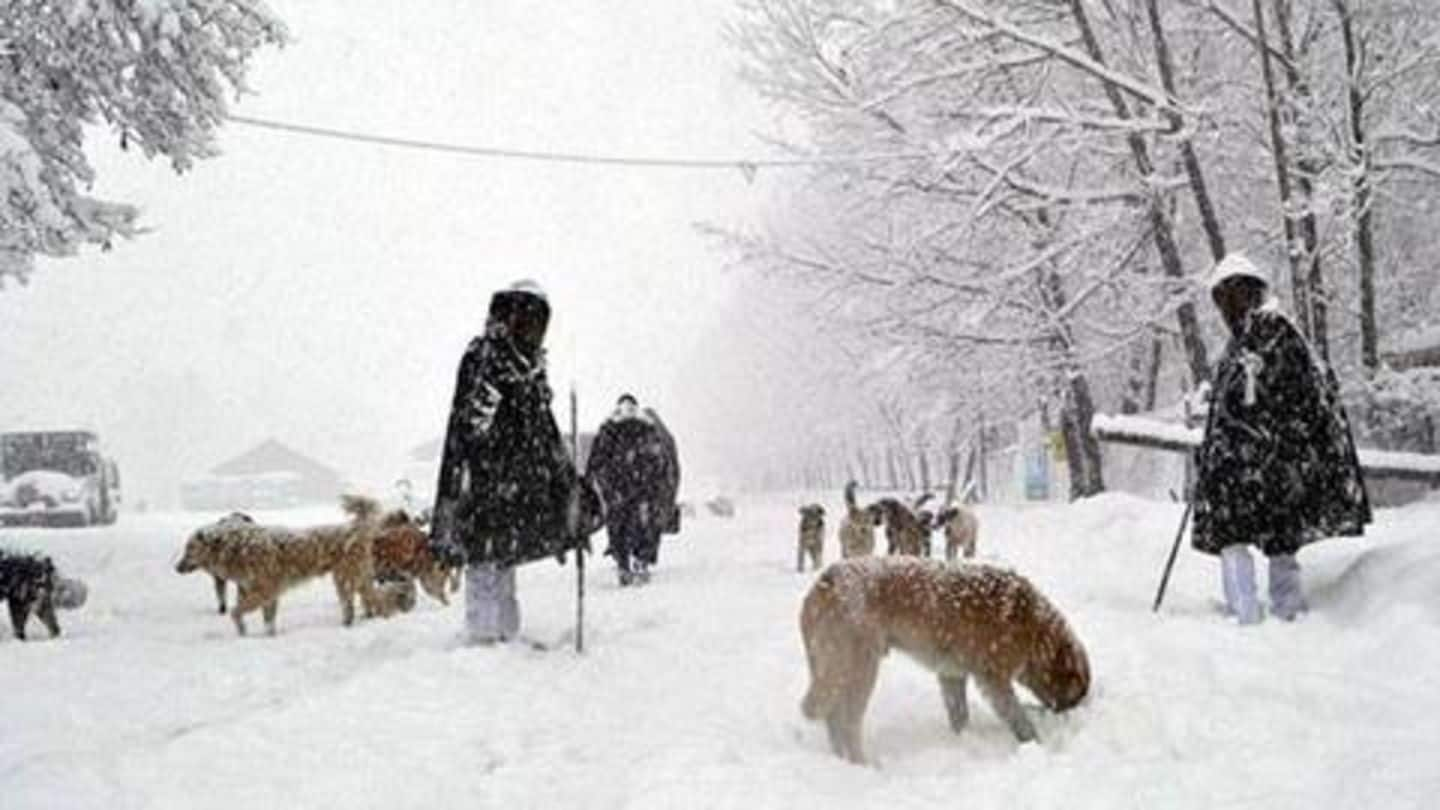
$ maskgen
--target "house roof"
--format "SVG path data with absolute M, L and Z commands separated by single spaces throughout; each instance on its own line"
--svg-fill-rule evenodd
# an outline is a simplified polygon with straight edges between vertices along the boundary
M 210 474 L 218 476 L 251 475 L 280 472 L 292 472 L 309 479 L 340 480 L 340 474 L 335 470 L 298 452 L 274 439 L 268 439 L 244 453 L 211 469 Z

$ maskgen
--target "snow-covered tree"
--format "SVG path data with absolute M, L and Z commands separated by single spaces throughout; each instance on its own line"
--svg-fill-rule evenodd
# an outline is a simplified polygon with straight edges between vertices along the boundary
M 1010 415 L 1032 411 L 1057 416 L 1077 496 L 1104 486 L 1087 424 L 1093 408 L 1149 409 L 1209 375 L 1209 356 L 1223 336 L 1209 306 L 1196 306 L 1201 275 L 1229 249 L 1257 252 L 1323 357 L 1334 346 L 1342 373 L 1361 354 L 1375 364 L 1377 319 L 1430 298 L 1435 287 L 1409 266 L 1435 266 L 1422 223 L 1440 200 L 1436 122 L 1440 27 L 1426 0 L 1296 2 L 1272 0 L 746 0 L 733 30 L 745 77 L 783 113 L 782 142 L 804 152 L 852 159 L 827 162 L 790 191 L 767 232 L 729 233 L 724 241 L 744 262 L 810 291 L 877 353 L 889 352 L 919 377 L 962 391 L 983 375 L 987 394 Z
M 260 46 L 284 43 L 285 29 L 260 0 L 0 0 L 0 286 L 8 276 L 25 281 L 37 255 L 67 256 L 86 243 L 108 246 L 115 237 L 136 233 L 138 211 L 128 204 L 95 199 L 86 193 L 97 178 L 84 150 L 87 128 L 100 127 L 124 148 L 139 148 L 148 157 L 164 156 L 178 173 L 216 152 L 215 132 L 226 116 L 228 95 L 245 91 L 246 62 Z

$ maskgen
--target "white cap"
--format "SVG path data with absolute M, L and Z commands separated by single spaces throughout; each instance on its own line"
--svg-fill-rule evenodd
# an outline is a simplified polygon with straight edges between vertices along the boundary
M 1248 277 L 1259 281 L 1268 288 L 1270 284 L 1268 273 L 1242 253 L 1228 253 L 1213 269 L 1208 280 L 1208 287 L 1212 293 L 1223 282 L 1231 278 L 1240 277 Z
M 537 282 L 532 279 L 523 279 L 514 282 L 507 288 L 506 292 L 525 293 L 536 297 L 542 300 L 548 301 L 548 297 L 542 287 Z

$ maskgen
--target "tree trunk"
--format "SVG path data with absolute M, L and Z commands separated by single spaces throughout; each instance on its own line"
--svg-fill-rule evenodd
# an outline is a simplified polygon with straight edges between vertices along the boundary
M 960 470 L 960 453 L 958 444 L 952 444 L 949 450 L 948 467 L 945 500 L 946 505 L 956 502 L 957 496 L 960 491 L 960 482 L 959 478 Z M 973 463 L 973 447 L 971 458 Z M 969 471 L 967 468 L 967 479 Z
M 1157 192 L 1153 192 L 1147 214 L 1164 273 L 1177 281 L 1186 277 L 1173 224 L 1168 217 L 1164 205 Z M 1177 317 L 1191 375 L 1196 382 L 1208 380 L 1210 372 L 1208 356 L 1193 302 L 1186 301 L 1177 308 Z M 1099 43 L 1090 24 L 1083 0 L 1070 0 L 1070 7 L 1089 59 L 1100 65 L 1105 64 Z M 1138 132 L 1127 135 L 1127 144 L 1144 183 L 1150 187 L 1154 180 L 1154 166 L 1147 144 Z M 1111 82 L 1100 80 L 1117 117 L 1128 120 L 1132 117 L 1128 106 L 1118 88 Z
M 1213 202 L 1208 192 L 1201 167 L 1191 139 L 1186 137 L 1179 139 L 1180 151 L 1213 259 L 1218 262 L 1226 253 L 1225 243 Z M 1158 0 L 1147 0 L 1147 9 L 1162 87 L 1172 101 L 1178 101 L 1174 78 L 1174 68 L 1158 6 Z M 1165 114 L 1175 132 L 1182 131 L 1184 123 L 1179 113 L 1172 110 Z
M 1305 148 L 1304 128 L 1297 125 L 1296 185 L 1297 199 L 1303 212 L 1299 218 L 1299 235 L 1303 254 L 1297 259 L 1304 270 L 1306 293 L 1310 309 L 1311 341 L 1323 360 L 1329 361 L 1327 313 L 1327 298 L 1324 288 L 1323 265 L 1319 244 L 1319 229 L 1314 204 L 1314 178 L 1321 171 L 1314 157 Z M 1309 85 L 1299 71 L 1291 30 L 1290 0 L 1273 0 L 1289 88 L 1294 100 L 1291 105 L 1297 112 L 1293 117 L 1299 122 L 1298 111 L 1304 109 L 1311 98 Z
M 921 492 L 929 492 L 931 489 L 931 476 L 926 448 L 922 446 L 919 451 L 918 457 L 920 477 Z
M 1363 367 L 1371 374 L 1379 367 L 1378 336 L 1375 305 L 1375 258 L 1371 185 L 1371 166 L 1364 121 L 1364 97 L 1360 89 L 1357 75 L 1361 58 L 1359 42 L 1355 34 L 1352 13 L 1346 0 L 1334 0 L 1344 44 L 1348 93 L 1348 114 L 1352 153 L 1357 166 L 1353 173 L 1354 203 L 1356 215 L 1354 236 L 1358 255 L 1361 356 Z
M 1279 101 L 1269 49 L 1263 44 L 1257 47 L 1267 99 L 1269 132 L 1272 145 L 1272 153 L 1280 196 L 1287 256 L 1290 264 L 1292 293 L 1297 324 L 1307 339 L 1313 339 L 1312 321 L 1307 279 L 1302 261 L 1303 250 L 1297 236 L 1297 224 L 1294 212 L 1287 142 L 1283 135 Z M 1265 18 L 1261 0 L 1251 0 L 1257 35 L 1261 43 L 1268 43 Z
M 1102 465 L 1098 442 L 1089 430 L 1095 412 L 1088 382 L 1074 353 L 1074 341 L 1068 325 L 1062 321 L 1056 324 L 1050 339 L 1052 349 L 1059 354 L 1062 379 L 1060 387 L 1063 400 L 1061 422 L 1068 462 L 1070 466 L 1070 496 L 1072 500 L 1104 492 Z M 1060 275 L 1052 269 L 1044 269 L 1040 278 L 1042 303 L 1054 314 L 1064 310 L 1066 295 Z

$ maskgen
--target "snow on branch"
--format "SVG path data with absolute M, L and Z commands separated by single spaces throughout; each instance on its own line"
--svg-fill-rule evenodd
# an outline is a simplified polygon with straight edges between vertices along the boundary
M 1162 89 L 1136 79 L 1093 60 L 1080 51 L 1046 37 L 1031 33 L 1008 21 L 979 9 L 969 0 L 938 0 L 941 4 L 972 20 L 995 30 L 1014 40 L 1047 53 L 1077 69 L 1103 82 L 1118 88 L 1153 106 L 1160 112 L 1184 117 L 1187 111 L 1182 108 Z

